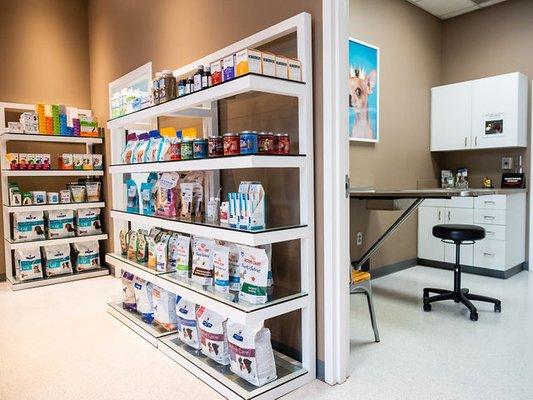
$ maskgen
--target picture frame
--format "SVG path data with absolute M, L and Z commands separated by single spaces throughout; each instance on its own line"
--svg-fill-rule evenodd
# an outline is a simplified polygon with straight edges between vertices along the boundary
M 348 113 L 349 117 L 348 128 L 348 133 L 350 141 L 355 142 L 368 142 L 375 143 L 379 142 L 380 133 L 379 128 L 379 107 L 380 85 L 380 51 L 378 47 L 351 37 L 350 36 L 349 41 L 348 57 L 349 67 L 348 90 L 349 96 Z

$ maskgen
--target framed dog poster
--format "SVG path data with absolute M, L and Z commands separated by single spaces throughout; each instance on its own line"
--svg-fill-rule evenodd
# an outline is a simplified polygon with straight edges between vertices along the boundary
M 349 63 L 349 137 L 351 141 L 379 142 L 379 48 L 355 39 L 350 38 L 348 55 Z

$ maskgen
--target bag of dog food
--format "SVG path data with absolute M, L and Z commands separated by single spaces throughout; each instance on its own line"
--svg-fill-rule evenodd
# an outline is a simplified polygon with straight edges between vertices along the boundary
M 262 304 L 267 302 L 268 268 L 268 258 L 265 250 L 263 249 L 245 246 L 240 246 L 240 261 L 242 274 L 241 279 L 241 288 L 239 294 L 239 299 L 254 304 Z
M 273 286 L 274 280 L 273 282 L 272 265 L 272 244 L 265 244 L 267 245 L 258 246 L 258 248 L 261 248 L 265 250 L 267 256 L 268 262 L 268 268 L 267 287 L 269 288 Z
M 172 172 L 168 173 L 163 173 L 158 181 L 157 185 L 160 192 L 155 205 L 157 215 L 169 218 L 176 217 L 177 213 L 178 199 L 178 182 L 180 178 L 179 174 Z
M 123 308 L 132 311 L 136 311 L 136 303 L 134 287 L 133 280 L 134 282 L 134 275 L 126 271 L 122 271 L 122 275 L 121 279 L 122 283 L 123 301 Z
M 19 249 L 15 251 L 15 256 L 16 276 L 22 281 L 39 278 L 43 278 L 42 263 L 41 254 L 39 246 L 34 248 L 28 247 L 29 248 Z
M 180 296 L 177 296 L 176 311 L 178 319 L 178 336 L 182 342 L 197 350 L 201 349 L 200 342 L 200 336 L 196 319 L 196 305 Z
M 175 330 L 177 326 L 176 305 L 176 295 L 165 290 L 153 284 L 152 294 L 154 311 L 154 322 L 158 324 L 168 331 Z
M 214 275 L 214 284 L 215 290 L 219 291 L 224 293 L 229 291 L 229 247 L 217 245 L 213 247 L 212 260 Z
M 239 292 L 241 287 L 240 281 L 241 277 L 240 256 L 240 251 L 237 245 L 233 244 L 229 244 L 229 257 L 228 255 L 229 262 L 229 290 Z
M 156 244 L 155 248 L 156 264 L 156 270 L 160 272 L 169 272 L 168 255 L 168 241 L 161 241 Z
M 271 339 L 270 330 L 261 326 L 257 327 L 251 327 L 228 321 L 227 325 L 227 329 L 230 357 L 230 370 L 245 380 L 258 387 L 277 379 L 275 361 L 271 344 Z
M 71 258 L 70 253 L 70 247 L 67 243 L 63 245 L 55 245 L 47 246 L 43 247 L 45 255 L 45 273 L 47 277 L 63 274 L 73 273 Z
M 172 269 L 177 271 L 177 274 L 181 277 L 187 278 L 189 275 L 190 242 L 190 237 L 183 235 L 176 235 L 169 243 L 169 260 Z
M 102 232 L 101 224 L 100 219 L 100 208 L 92 208 L 90 209 L 81 209 L 77 211 L 75 223 L 76 221 L 77 236 L 83 236 L 101 234 Z
M 192 267 L 192 278 L 193 282 L 203 285 L 207 285 L 209 286 L 213 284 L 213 271 L 212 254 L 214 246 L 214 240 L 198 237 L 193 237 L 193 244 Z
M 138 277 L 134 277 L 133 284 L 136 304 L 137 312 L 141 313 L 141 318 L 148 323 L 152 323 L 154 316 L 153 297 L 152 299 L 153 284 L 143 279 Z
M 199 307 L 197 311 L 197 319 L 200 332 L 201 352 L 221 365 L 229 365 L 229 354 L 226 327 L 227 318 L 223 317 L 220 315 L 203 307 Z
M 41 240 L 45 239 L 45 233 L 43 211 L 31 211 L 29 212 L 19 212 L 13 213 L 13 240 L 19 242 Z
M 75 243 L 74 248 L 77 253 L 76 269 L 78 272 L 90 270 L 100 268 L 100 258 L 99 245 L 98 241 L 88 241 L 90 242 Z
M 74 214 L 72 210 L 56 210 L 52 211 L 48 211 L 48 238 L 52 239 L 75 236 L 74 219 Z

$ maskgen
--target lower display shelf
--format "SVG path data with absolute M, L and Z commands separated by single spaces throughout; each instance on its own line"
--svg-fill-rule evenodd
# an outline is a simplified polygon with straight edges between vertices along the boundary
M 19 290 L 44 286 L 86 279 L 102 276 L 108 275 L 110 271 L 106 268 L 101 268 L 93 270 L 87 271 L 44 278 L 35 279 L 26 281 L 22 281 L 15 277 L 10 280 L 12 290 Z
M 76 236 L 54 239 L 45 239 L 36 241 L 14 242 L 9 239 L 5 238 L 6 246 L 11 250 L 16 250 L 21 248 L 36 247 L 52 245 L 71 244 L 75 243 L 86 242 L 96 240 L 98 241 L 103 240 L 107 240 L 108 236 L 107 234 L 98 234 L 96 235 Z

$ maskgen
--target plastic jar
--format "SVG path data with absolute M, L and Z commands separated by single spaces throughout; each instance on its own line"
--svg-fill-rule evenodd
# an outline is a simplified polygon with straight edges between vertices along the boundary
M 227 133 L 223 135 L 223 152 L 224 156 L 235 155 L 239 155 L 240 153 L 240 145 L 239 134 L 235 133 Z
M 242 131 L 240 135 L 240 154 L 247 155 L 254 154 L 258 154 L 258 136 L 257 132 L 253 131 Z
M 198 138 L 193 140 L 193 158 L 196 159 L 200 159 L 207 158 L 208 142 L 208 140 L 203 138 Z
M 279 133 L 274 135 L 274 153 L 277 154 L 290 154 L 290 138 L 288 134 Z
M 181 144 L 181 160 L 189 160 L 193 158 L 193 142 L 189 140 L 183 140 Z
M 270 132 L 262 132 L 258 134 L 258 153 L 261 154 L 273 154 L 274 152 L 274 134 Z
M 213 157 L 219 157 L 224 155 L 224 153 L 223 138 L 219 136 L 211 136 L 208 140 L 208 157 L 212 158 Z

